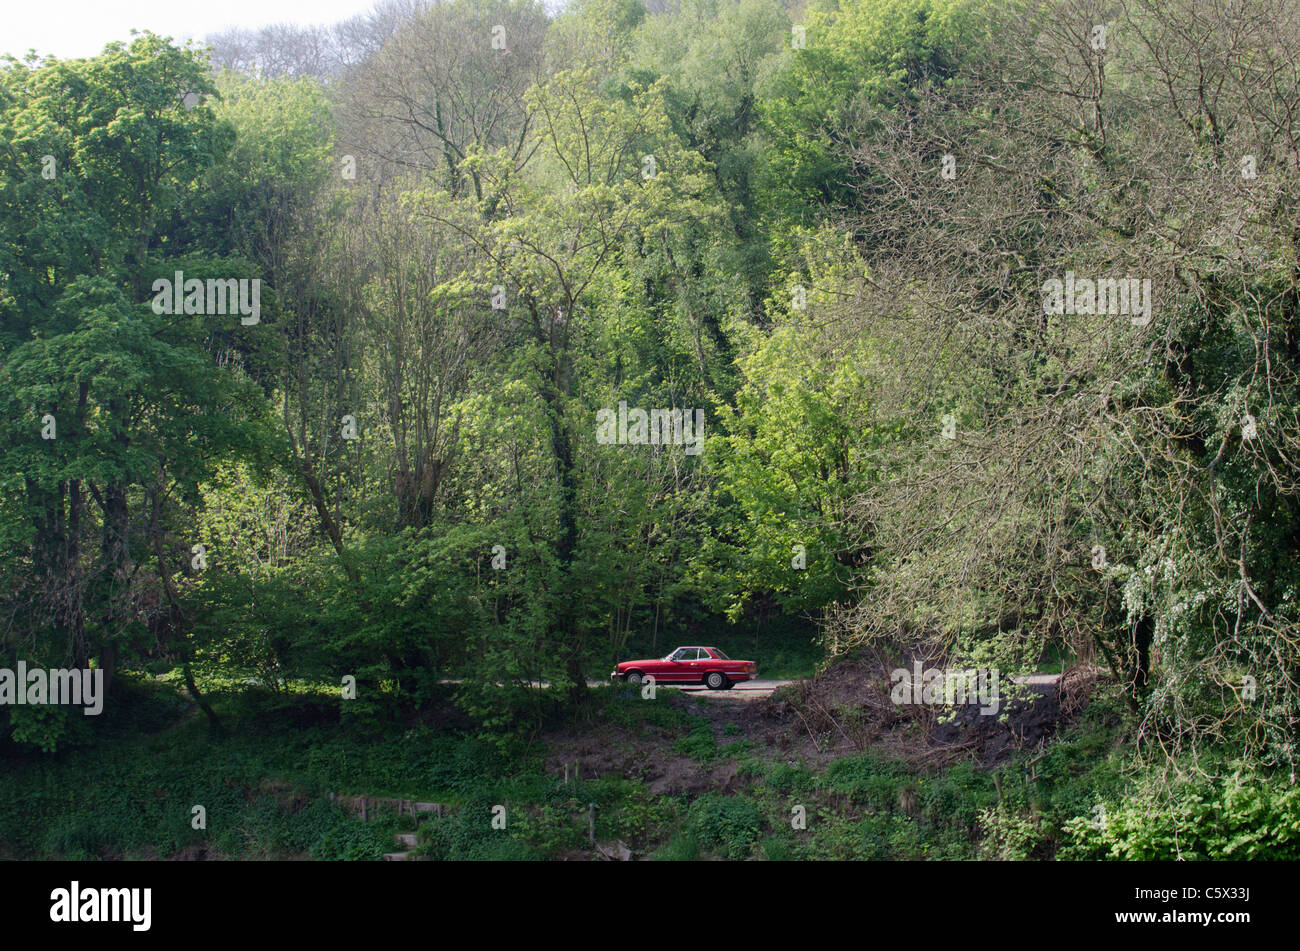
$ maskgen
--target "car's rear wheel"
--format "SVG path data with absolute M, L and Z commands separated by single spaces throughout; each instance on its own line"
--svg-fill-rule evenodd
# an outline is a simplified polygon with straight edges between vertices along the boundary
M 633 670 L 627 673 L 625 677 L 626 682 L 632 685 L 637 686 L 643 683 L 644 677 L 640 671 Z
M 726 689 L 729 683 L 728 678 L 720 672 L 714 671 L 707 674 L 705 678 L 705 684 L 709 689 L 714 690 Z

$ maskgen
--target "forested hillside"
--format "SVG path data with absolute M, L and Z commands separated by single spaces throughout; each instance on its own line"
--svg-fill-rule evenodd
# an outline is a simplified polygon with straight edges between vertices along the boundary
M 0 81 L 0 666 L 103 671 L 104 714 L 44 703 L 0 703 L 0 855 L 379 858 L 406 824 L 353 818 L 330 793 L 436 800 L 451 812 L 420 826 L 417 853 L 440 858 L 589 857 L 600 840 L 662 858 L 1262 858 L 1300 855 L 1300 97 L 1300 11 L 1291 0 L 574 0 L 558 10 L 530 0 L 392 0 L 335 27 L 234 30 L 188 46 L 148 32 L 92 58 L 8 60 Z M 761 701 L 605 686 L 615 663 L 710 644 L 792 685 Z M 914 664 L 1001 671 L 1005 700 L 993 717 L 890 703 L 891 672 Z M 1022 683 L 1064 672 L 1037 705 Z

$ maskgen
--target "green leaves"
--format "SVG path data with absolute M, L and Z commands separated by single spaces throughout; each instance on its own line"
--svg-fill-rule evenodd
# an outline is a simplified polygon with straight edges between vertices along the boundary
M 1195 860 L 1287 860 L 1300 855 L 1300 790 L 1282 783 L 1279 778 L 1260 773 L 1236 771 L 1217 781 L 1183 782 L 1171 790 L 1150 789 L 1145 795 L 1105 806 L 1097 814 L 1105 818 L 1079 817 L 1065 823 L 1067 841 L 1062 850 L 1062 858 L 1103 859 L 1141 861 Z
M 163 243 L 157 228 L 231 146 L 233 130 L 218 122 L 202 98 L 215 93 L 200 58 L 149 33 L 92 59 L 9 67 L 3 77 L 1 128 L 14 147 L 0 163 L 0 272 L 5 275 L 0 313 L 0 409 L 7 421 L 0 436 L 0 471 L 23 473 L 21 489 L 4 495 L 5 521 L 35 527 L 25 547 L 9 552 L 5 570 L 18 570 L 23 579 L 13 592 L 24 643 L 5 632 L 5 659 L 15 650 L 48 655 L 52 663 L 84 665 L 102 649 L 129 645 L 151 622 L 141 604 L 157 598 L 124 581 L 147 587 L 156 576 L 136 574 L 139 563 L 153 557 L 149 540 L 167 530 L 146 504 L 151 492 L 193 503 L 215 457 L 249 451 L 259 439 L 251 422 L 260 412 L 245 381 L 217 366 L 208 349 L 214 328 L 200 319 L 153 313 L 147 291 L 165 253 L 185 250 Z M 57 730 L 41 740 L 46 749 L 58 743 Z M 32 573 L 21 571 L 26 558 L 37 567 Z M 40 421 L 54 420 L 49 439 Z M 54 162 L 38 161 L 46 149 Z

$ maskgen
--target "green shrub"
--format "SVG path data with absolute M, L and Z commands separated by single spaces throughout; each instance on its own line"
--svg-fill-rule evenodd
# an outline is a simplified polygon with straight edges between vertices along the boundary
M 1300 789 L 1261 774 L 1237 772 L 1218 782 L 1188 783 L 1163 795 L 1155 790 L 1117 803 L 1103 803 L 1089 815 L 1077 816 L 1064 823 L 1066 841 L 1060 852 L 1060 858 L 1140 860 L 1202 859 L 1217 860 L 1292 860 L 1300 858 Z
M 796 858 L 794 844 L 788 838 L 773 836 L 769 836 L 763 839 L 762 846 L 764 857 L 770 861 L 790 861 Z
M 709 722 L 701 717 L 691 717 L 692 723 L 689 735 L 678 740 L 674 745 L 675 751 L 701 762 L 709 762 L 717 756 L 717 745 Z
M 702 849 L 730 858 L 744 858 L 749 856 L 762 831 L 763 821 L 757 806 L 747 798 L 722 796 L 710 793 L 695 801 L 689 808 L 686 820 L 686 832 L 697 841 Z
M 657 861 L 694 861 L 699 858 L 700 848 L 699 844 L 691 835 L 676 835 L 653 854 L 652 858 Z
M 857 756 L 843 758 L 830 764 L 823 780 L 824 787 L 832 792 L 848 795 L 856 803 L 872 807 L 877 810 L 894 809 L 900 788 L 913 784 L 916 780 L 915 773 L 903 763 L 886 758 L 874 752 L 868 752 Z
M 766 782 L 778 793 L 795 794 L 811 790 L 815 784 L 815 777 L 801 765 L 782 763 L 775 763 L 767 768 L 765 775 Z
M 386 852 L 395 851 L 393 833 L 388 823 L 364 822 L 355 817 L 349 817 L 339 814 L 335 823 L 310 849 L 313 858 L 330 861 L 379 861 Z
M 465 803 L 451 822 L 445 858 L 455 861 L 504 861 L 530 859 L 539 857 L 518 834 L 526 831 L 521 825 L 517 806 L 506 805 L 506 828 L 492 828 L 493 806 L 506 804 L 493 802 L 490 797 L 476 796 Z
M 1047 832 L 1039 816 L 1023 815 L 1000 804 L 982 811 L 979 820 L 982 837 L 979 851 L 981 858 L 1014 861 L 1021 861 L 1040 857 L 1047 847 Z

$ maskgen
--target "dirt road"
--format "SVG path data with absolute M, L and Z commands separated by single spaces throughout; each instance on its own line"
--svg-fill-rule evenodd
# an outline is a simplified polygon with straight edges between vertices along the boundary
M 689 694 L 709 697 L 710 699 L 747 701 L 765 698 L 771 695 L 777 688 L 799 682 L 795 680 L 756 679 L 752 681 L 740 683 L 728 690 L 715 691 L 701 685 L 669 685 L 659 684 L 660 688 L 668 687 Z M 1046 694 L 1050 693 L 1061 674 L 1038 673 L 1013 678 L 1014 682 L 1030 686 L 1037 692 Z
M 723 701 L 751 701 L 769 697 L 778 688 L 799 682 L 791 679 L 760 679 L 739 683 L 729 690 L 711 690 L 701 684 L 680 685 L 658 683 L 656 689 L 669 689 L 679 691 L 685 694 L 706 697 Z M 1013 678 L 1015 682 L 1032 686 L 1039 693 L 1050 693 L 1060 674 L 1040 673 Z M 587 680 L 588 687 L 609 686 L 610 680 Z M 546 682 L 534 682 L 533 687 L 546 688 L 551 686 Z M 460 683 L 459 679 L 442 679 L 440 683 Z
M 761 699 L 769 696 L 779 687 L 799 682 L 795 680 L 758 679 L 741 683 L 728 690 L 711 690 L 702 684 L 683 685 L 658 683 L 656 688 L 678 690 L 688 694 L 705 695 L 719 699 L 748 700 Z M 587 679 L 587 687 L 592 688 L 610 686 L 611 680 Z M 451 685 L 463 683 L 461 678 L 441 678 L 438 683 Z M 548 681 L 532 681 L 530 686 L 541 689 L 549 689 L 551 685 Z M 505 686 L 499 682 L 496 686 Z
M 727 690 L 710 690 L 702 685 L 672 685 L 672 688 L 690 694 L 706 696 L 723 700 L 739 700 L 746 701 L 769 697 L 776 688 L 798 682 L 794 680 L 760 679 L 739 683 Z M 668 686 L 660 684 L 660 688 Z

